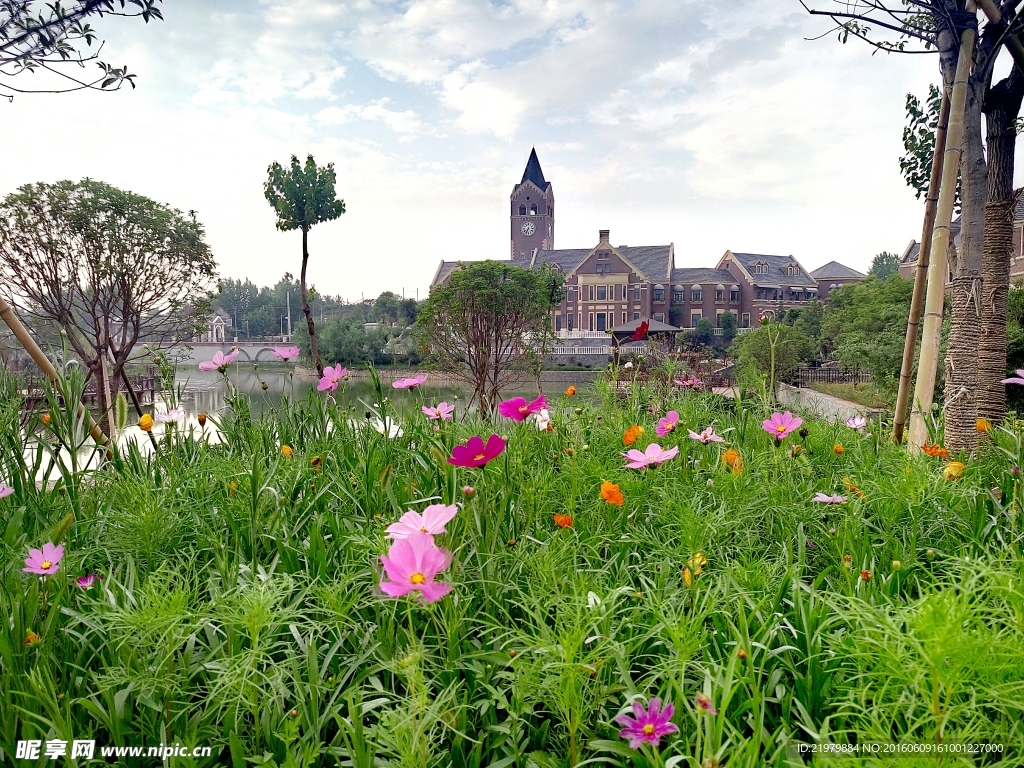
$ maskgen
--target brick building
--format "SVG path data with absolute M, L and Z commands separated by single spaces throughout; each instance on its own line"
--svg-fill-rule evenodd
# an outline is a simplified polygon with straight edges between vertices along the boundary
M 734 313 L 739 329 L 751 328 L 762 313 L 770 315 L 813 300 L 826 298 L 831 285 L 862 279 L 866 276 L 834 261 L 811 274 L 794 257 L 726 251 L 713 268 L 676 267 L 674 244 L 633 246 L 612 244 L 609 230 L 599 230 L 596 244 L 588 248 L 554 249 L 554 196 L 551 182 L 545 179 L 535 149 L 530 155 L 521 182 L 515 185 L 510 196 L 511 261 L 527 269 L 547 264 L 565 275 L 565 292 L 560 306 L 553 310 L 552 324 L 562 338 L 602 336 L 617 326 L 641 318 L 690 329 L 705 317 L 719 327 L 723 314 Z M 431 285 L 443 283 L 461 262 L 441 261 Z

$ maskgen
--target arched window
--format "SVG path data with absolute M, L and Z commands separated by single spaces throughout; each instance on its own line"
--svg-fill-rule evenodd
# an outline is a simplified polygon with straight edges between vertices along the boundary
M 527 213 L 527 209 L 525 205 L 520 205 L 519 210 L 519 215 L 526 215 Z
M 532 204 L 530 207 L 530 214 L 533 215 L 537 215 L 538 211 L 536 204 Z

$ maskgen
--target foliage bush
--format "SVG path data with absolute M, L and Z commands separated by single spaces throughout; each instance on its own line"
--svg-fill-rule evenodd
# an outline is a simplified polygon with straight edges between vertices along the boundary
M 1024 727 L 1022 503 L 1022 424 L 998 431 L 955 481 L 943 479 L 946 461 L 895 447 L 870 424 L 865 432 L 811 419 L 780 444 L 761 429 L 764 405 L 636 383 L 621 398 L 611 386 L 549 402 L 554 430 L 506 421 L 427 422 L 416 392 L 376 391 L 377 416 L 399 420 L 404 434 L 391 437 L 366 427 L 365 405 L 320 395 L 252 419 L 244 396 L 217 418 L 222 442 L 197 429 L 161 438 L 155 456 L 129 445 L 92 470 L 46 472 L 52 444 L 74 439 L 55 399 L 51 424 L 29 423 L 45 439 L 26 443 L 14 384 L 0 376 L 0 474 L 15 490 L 1 502 L 0 762 L 12 765 L 17 740 L 95 738 L 101 744 L 211 744 L 214 755 L 179 765 L 370 766 L 544 766 L 649 764 L 619 738 L 613 720 L 635 697 L 673 702 L 679 733 L 662 740 L 660 755 L 672 765 L 782 766 L 800 764 L 800 743 L 1002 744 L 1005 765 L 1021 765 Z M 460 505 L 442 540 L 452 553 L 450 595 L 429 606 L 385 598 L 378 592 L 385 528 L 405 512 L 438 501 Z M 679 455 L 655 470 L 623 469 L 623 432 L 634 423 L 647 429 L 641 440 L 679 446 Z M 508 450 L 480 471 L 447 464 L 453 446 L 495 431 L 509 438 Z M 44 580 L 21 572 L 27 549 L 63 537 L 67 548 L 59 573 Z M 729 443 L 701 445 L 685 433 L 711 425 Z M 681 415 L 675 432 L 655 438 L 655 423 L 671 408 Z M 618 483 L 626 502 L 616 507 L 598 495 L 603 480 Z M 104 575 L 91 589 L 80 589 L 73 580 L 88 571 Z M 811 502 L 817 492 L 848 497 L 835 506 Z M 701 712 L 696 693 L 709 695 L 718 715 Z M 737 450 L 742 464 L 722 462 L 726 449 Z M 570 527 L 554 525 L 555 513 L 570 515 Z

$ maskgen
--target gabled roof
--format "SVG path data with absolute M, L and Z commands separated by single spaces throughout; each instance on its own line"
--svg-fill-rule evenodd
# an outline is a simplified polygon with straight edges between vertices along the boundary
M 535 148 L 532 148 L 521 182 L 522 183 L 529 181 L 533 183 L 544 191 L 550 183 L 545 180 L 536 152 Z
M 913 263 L 917 261 L 920 253 L 920 244 L 917 240 L 912 240 L 905 249 L 899 260 L 900 263 Z
M 753 278 L 767 281 L 784 283 L 792 285 L 806 285 L 816 287 L 816 283 L 801 266 L 801 274 L 797 276 L 787 274 L 786 267 L 791 263 L 799 265 L 798 261 L 792 256 L 730 252 L 736 259 Z M 754 267 L 758 263 L 764 263 L 768 265 L 769 269 L 768 273 L 756 274 Z
M 835 261 L 832 261 L 811 272 L 811 276 L 818 280 L 843 278 L 844 279 L 858 279 L 865 278 L 866 275 Z
M 640 270 L 643 276 L 654 282 L 668 280 L 672 264 L 672 244 L 655 246 L 623 247 L 614 248 L 625 260 Z M 556 265 L 566 273 L 574 269 L 593 252 L 594 248 L 580 249 L 539 250 L 532 262 L 533 267 L 543 264 Z
M 562 249 L 560 250 L 539 250 L 535 258 L 532 263 L 533 266 L 539 266 L 543 264 L 550 264 L 559 267 L 563 272 L 568 273 L 588 256 L 592 249 Z
M 736 279 L 728 270 L 709 268 L 674 268 L 671 274 L 671 280 L 673 284 L 678 283 L 687 287 L 692 284 L 711 283 L 730 285 L 736 284 Z

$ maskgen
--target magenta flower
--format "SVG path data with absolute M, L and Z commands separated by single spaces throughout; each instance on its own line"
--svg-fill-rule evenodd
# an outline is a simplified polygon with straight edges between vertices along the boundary
M 455 505 L 434 504 L 426 507 L 421 514 L 411 510 L 404 514 L 397 523 L 392 524 L 386 529 L 389 538 L 397 539 L 406 538 L 411 535 L 422 533 L 432 535 L 445 533 L 445 525 L 454 518 L 459 508 Z
M 715 434 L 713 426 L 709 426 L 698 434 L 692 430 L 688 430 L 690 438 L 701 442 L 706 445 L 712 442 L 725 442 L 724 438 Z
M 470 468 L 482 467 L 502 453 L 506 446 L 506 441 L 496 434 L 492 434 L 485 445 L 481 437 L 475 436 L 470 438 L 466 445 L 456 446 L 452 449 L 452 456 L 446 460 L 450 464 Z
M 2 499 L 13 494 L 14 492 L 14 488 L 6 485 L 0 481 L 0 499 Z
M 546 399 L 544 395 L 540 396 L 528 404 L 524 397 L 517 397 L 503 402 L 499 404 L 498 409 L 499 414 L 505 417 L 521 422 L 525 420 L 530 415 L 538 413 L 547 407 Z
M 102 575 L 90 573 L 88 575 L 77 578 L 76 581 L 77 586 L 85 590 L 89 589 L 93 586 L 97 579 L 102 579 Z
M 396 389 L 413 389 L 423 384 L 427 380 L 428 376 L 425 372 L 414 377 L 404 378 L 396 380 L 392 383 L 392 387 Z
M 621 714 L 615 718 L 615 722 L 623 727 L 619 734 L 621 738 L 629 740 L 629 748 L 638 749 L 646 743 L 658 748 L 661 738 L 679 731 L 678 727 L 670 721 L 674 713 L 674 706 L 670 703 L 661 709 L 662 701 L 658 698 L 653 698 L 646 709 L 639 701 L 634 701 L 632 705 L 633 717 L 627 714 Z
M 386 574 L 390 581 L 381 581 L 380 589 L 392 597 L 403 597 L 413 591 L 419 591 L 423 601 L 428 603 L 437 601 L 451 591 L 452 585 L 435 581 L 436 577 L 447 568 L 450 562 L 449 556 L 434 544 L 432 535 L 416 532 L 404 538 L 396 540 L 391 546 L 387 555 L 380 556 Z
M 51 575 L 57 572 L 64 552 L 63 544 L 56 546 L 48 542 L 43 545 L 42 549 L 30 549 L 28 558 L 25 558 L 23 572 L 41 575 Z
M 714 716 L 718 714 L 717 710 L 714 706 L 712 699 L 703 693 L 697 692 L 695 699 L 695 707 L 700 711 Z
M 780 441 L 792 432 L 799 428 L 802 423 L 802 419 L 794 416 L 791 412 L 787 411 L 783 414 L 776 412 L 772 414 L 771 418 L 763 421 L 763 429 L 773 435 L 777 441 Z
M 1016 372 L 1017 376 L 1004 379 L 999 383 L 1007 384 L 1024 385 L 1024 369 L 1017 369 Z
M 338 364 L 333 367 L 328 366 L 324 369 L 324 373 L 318 385 L 318 391 L 323 391 L 327 390 L 336 391 L 340 383 L 348 374 L 347 369 Z
M 812 500 L 814 502 L 832 504 L 839 504 L 847 502 L 847 496 L 837 495 L 828 495 L 824 493 L 817 492 Z
M 209 361 L 199 362 L 198 369 L 207 372 L 217 370 L 223 373 L 227 370 L 227 367 L 237 359 L 239 352 L 237 349 L 233 349 L 229 354 L 225 355 L 220 351 L 215 352 L 213 358 Z
M 846 425 L 852 429 L 861 430 L 867 425 L 867 418 L 860 414 L 849 417 L 846 421 Z
M 657 466 L 671 459 L 677 455 L 679 448 L 675 447 L 663 451 L 660 445 L 652 443 L 642 452 L 636 449 L 632 449 L 622 454 L 627 460 L 626 468 L 643 469 L 649 466 Z
M 421 410 L 430 420 L 451 420 L 456 406 L 443 401 L 435 407 L 422 406 Z
M 692 388 L 696 389 L 700 387 L 703 382 L 695 376 L 687 376 L 682 379 L 674 379 L 673 383 L 677 386 L 685 388 Z
M 291 359 L 298 356 L 300 352 L 299 348 L 295 346 L 282 347 L 276 346 L 272 349 L 273 354 L 283 361 L 287 362 Z
M 673 410 L 668 412 L 665 417 L 660 419 L 656 428 L 656 434 L 660 437 L 664 437 L 675 429 L 679 422 L 679 413 Z

